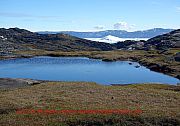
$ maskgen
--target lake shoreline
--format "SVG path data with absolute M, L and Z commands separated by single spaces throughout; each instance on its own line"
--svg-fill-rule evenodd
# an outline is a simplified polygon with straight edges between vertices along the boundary
M 174 77 L 180 80 L 180 72 L 177 67 L 175 69 L 168 64 L 163 62 L 158 62 L 152 61 L 154 62 L 148 62 L 150 61 L 145 59 L 147 58 L 149 59 L 154 58 L 154 55 L 134 55 L 125 55 L 127 54 L 121 56 L 115 57 L 112 56 L 112 57 L 108 55 L 103 55 L 109 52 L 114 52 L 112 51 L 107 51 L 93 52 L 57 52 L 53 51 L 41 52 L 42 51 L 38 52 L 38 51 L 35 53 L 29 52 L 25 52 L 25 54 L 23 54 L 18 52 L 17 55 L 15 52 L 14 54 L 16 55 L 0 57 L 0 60 L 9 59 L 26 58 L 32 58 L 38 56 L 42 56 L 59 57 L 86 57 L 92 59 L 99 59 L 106 62 L 124 61 L 128 61 L 137 62 L 142 66 L 143 66 L 151 70 L 152 71 L 158 72 L 167 75 Z M 127 53 L 127 51 L 124 51 L 122 52 Z M 119 52 L 117 51 L 113 51 L 115 52 Z M 144 54 L 144 51 L 143 52 Z M 73 54 L 74 53 L 76 54 Z
M 88 83 L 88 82 L 70 81 L 59 81 L 43 80 L 32 79 L 24 78 L 0 78 L 0 89 L 12 89 L 21 88 L 28 87 L 41 84 L 43 83 L 47 83 L 51 82 L 60 83 L 64 82 L 67 83 Z M 175 87 L 180 87 L 180 85 L 176 84 L 178 85 L 174 85 L 159 83 L 137 83 L 121 84 L 116 84 L 104 85 L 96 83 L 96 84 L 100 86 L 112 87 L 119 86 L 126 86 L 141 85 L 147 84 L 148 85 L 152 85 L 156 84 L 159 85 L 163 85 Z M 90 83 L 94 83 L 96 82 L 89 82 Z

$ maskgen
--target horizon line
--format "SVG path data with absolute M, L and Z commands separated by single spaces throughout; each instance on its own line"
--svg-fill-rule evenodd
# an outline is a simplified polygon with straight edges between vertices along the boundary
M 13 27 L 2 27 L 0 28 L 8 29 L 15 28 L 27 30 L 33 32 L 95 32 L 110 31 L 120 31 L 131 32 L 146 31 L 156 29 L 162 29 L 167 30 L 165 29 L 169 30 L 167 29 L 172 30 L 178 30 L 174 28 L 164 28 L 160 27 L 150 28 L 142 30 L 133 30 L 135 31 L 124 30 L 118 29 L 120 30 L 116 29 L 111 29 L 97 30 L 85 30 L 87 31 L 81 30 L 56 30 L 58 31 L 52 30 L 36 30 L 36 31 L 28 29 L 28 28 Z

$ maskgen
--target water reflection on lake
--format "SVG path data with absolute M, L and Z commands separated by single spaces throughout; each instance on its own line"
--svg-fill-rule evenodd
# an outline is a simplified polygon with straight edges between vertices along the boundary
M 37 57 L 26 59 L 19 59 L 1 60 L 0 63 L 0 77 L 2 78 L 6 77 L 13 78 L 28 78 L 41 80 L 45 80 L 68 81 L 81 81 L 96 82 L 100 84 L 119 84 L 140 83 L 158 83 L 175 84 L 179 83 L 179 80 L 175 78 L 159 73 L 151 71 L 145 67 L 141 66 L 137 63 L 126 61 L 108 62 L 104 62 L 100 60 L 81 57 L 44 57 L 40 56 L 42 57 Z

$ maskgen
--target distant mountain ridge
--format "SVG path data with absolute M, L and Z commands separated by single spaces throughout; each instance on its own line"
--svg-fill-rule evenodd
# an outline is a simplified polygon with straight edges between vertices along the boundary
M 169 29 L 157 28 L 153 28 L 155 29 L 151 29 L 142 31 L 129 32 L 124 30 L 110 30 L 95 32 L 84 32 L 68 31 L 52 32 L 48 31 L 40 32 L 37 33 L 44 34 L 53 34 L 62 33 L 67 34 L 81 38 L 101 38 L 105 37 L 109 35 L 121 38 L 152 38 L 156 36 L 168 33 L 172 31 L 173 31 L 173 29 Z

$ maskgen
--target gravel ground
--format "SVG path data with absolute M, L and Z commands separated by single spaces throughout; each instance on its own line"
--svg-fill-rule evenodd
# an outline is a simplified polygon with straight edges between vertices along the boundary
M 13 88 L 17 88 L 21 87 L 30 86 L 36 84 L 40 84 L 42 81 L 27 79 L 18 79 L 4 78 L 0 78 L 0 89 Z

